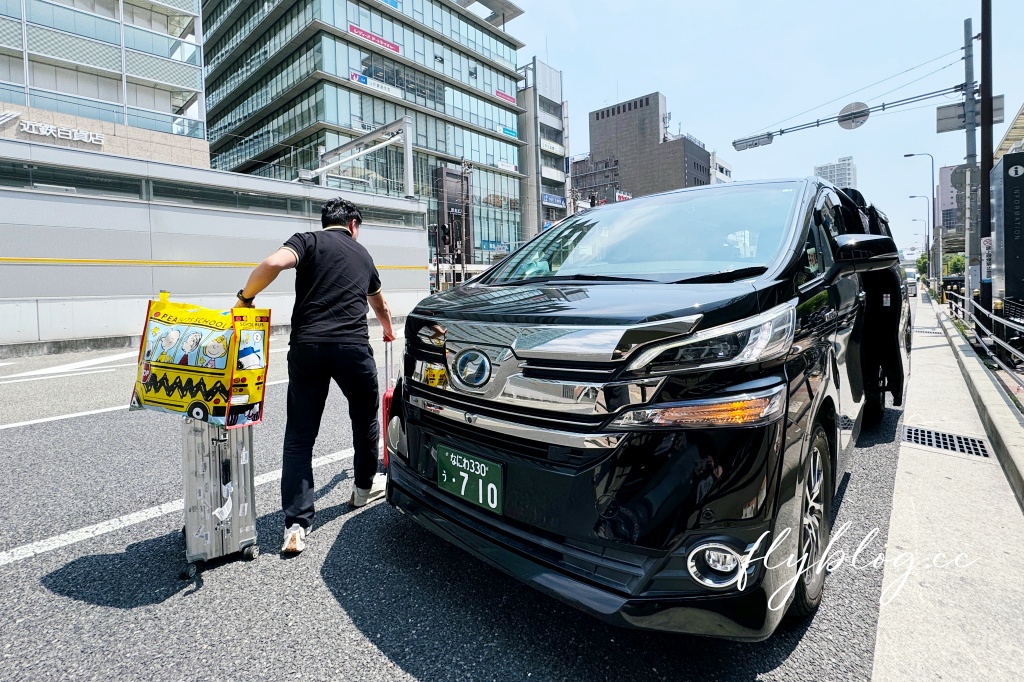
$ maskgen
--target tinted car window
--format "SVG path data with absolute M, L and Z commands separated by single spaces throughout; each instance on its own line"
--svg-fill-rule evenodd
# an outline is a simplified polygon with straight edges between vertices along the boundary
M 528 244 L 481 281 L 486 284 L 501 284 L 537 277 L 555 276 L 568 278 L 575 275 L 619 277 L 668 282 L 694 276 L 744 268 L 770 266 L 786 243 L 794 213 L 800 201 L 803 185 L 798 182 L 780 182 L 679 192 L 633 200 L 605 207 L 567 219 Z

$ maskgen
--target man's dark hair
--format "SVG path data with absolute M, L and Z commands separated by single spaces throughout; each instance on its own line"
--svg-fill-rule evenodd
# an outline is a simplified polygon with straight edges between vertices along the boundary
M 322 227 L 325 228 L 331 226 L 348 226 L 351 220 L 355 219 L 359 225 L 363 222 L 359 209 L 351 202 L 339 197 L 327 201 L 322 207 L 321 216 Z

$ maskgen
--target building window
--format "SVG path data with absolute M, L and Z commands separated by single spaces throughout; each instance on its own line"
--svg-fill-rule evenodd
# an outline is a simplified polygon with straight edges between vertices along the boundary
M 649 101 L 649 97 L 645 98 L 645 105 L 648 106 L 649 106 L 650 102 Z

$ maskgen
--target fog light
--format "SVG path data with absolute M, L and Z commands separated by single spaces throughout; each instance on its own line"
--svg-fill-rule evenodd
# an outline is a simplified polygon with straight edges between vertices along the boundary
M 737 557 L 730 552 L 724 552 L 710 549 L 705 551 L 705 560 L 710 568 L 721 573 L 731 573 L 736 570 L 739 564 Z
M 739 580 L 741 573 L 742 558 L 738 552 L 727 545 L 709 542 L 700 544 L 691 551 L 688 557 L 687 564 L 688 571 L 693 579 L 703 586 L 715 589 L 724 589 L 733 585 Z

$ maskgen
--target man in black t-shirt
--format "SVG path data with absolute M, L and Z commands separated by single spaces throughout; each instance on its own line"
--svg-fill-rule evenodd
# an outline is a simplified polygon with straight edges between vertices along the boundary
M 332 378 L 348 400 L 353 433 L 355 481 L 350 505 L 357 508 L 384 495 L 384 476 L 377 476 L 379 431 L 377 412 L 379 399 L 376 366 L 369 343 L 367 320 L 368 308 L 372 308 L 383 329 L 385 342 L 393 340 L 390 311 L 381 293 L 381 281 L 370 254 L 357 241 L 362 216 L 353 203 L 339 198 L 328 201 L 322 208 L 322 231 L 297 233 L 253 270 L 245 287 L 238 292 L 238 307 L 252 307 L 255 296 L 269 285 L 283 269 L 296 268 L 295 297 L 288 361 L 289 380 L 281 489 L 286 531 L 282 553 L 301 553 L 314 518 L 312 454 Z

